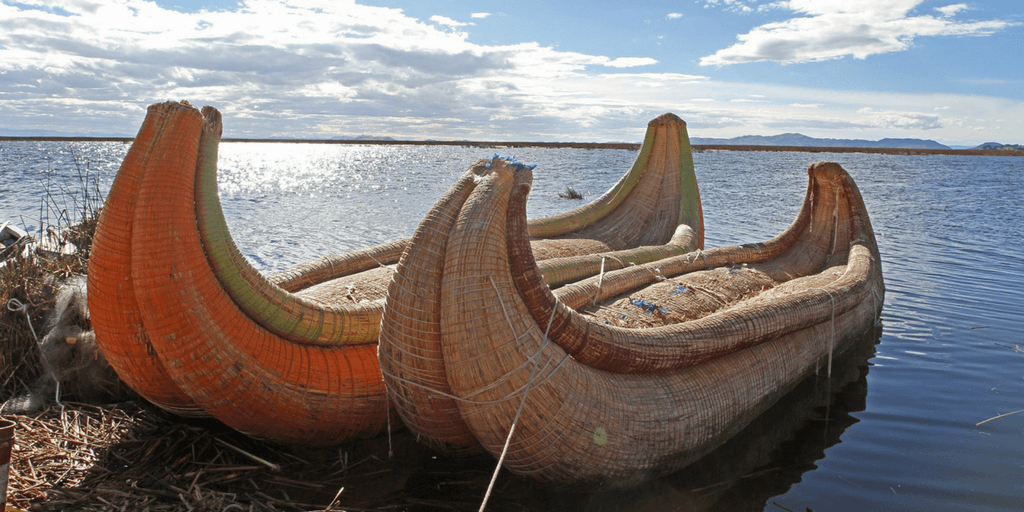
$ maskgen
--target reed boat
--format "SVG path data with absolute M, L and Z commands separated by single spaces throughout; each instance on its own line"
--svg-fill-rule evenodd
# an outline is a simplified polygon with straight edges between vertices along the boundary
M 152 105 L 114 180 L 99 219 L 88 270 L 89 309 L 99 345 L 123 381 L 142 396 L 162 408 L 187 416 L 212 416 L 243 433 L 280 442 L 327 445 L 380 432 L 389 422 L 389 402 L 378 363 L 377 346 L 385 300 L 396 262 L 411 248 L 410 240 L 400 240 L 313 261 L 268 277 L 253 268 L 233 243 L 223 217 L 216 186 L 217 154 L 223 128 L 220 113 L 208 106 L 200 111 L 183 101 Z M 550 276 L 546 282 L 557 285 L 610 269 L 688 252 L 704 243 L 699 195 L 684 124 L 678 117 L 668 114 L 651 122 L 637 161 L 616 185 L 595 201 L 567 213 L 529 222 L 531 253 Z M 494 157 L 475 163 L 430 212 L 429 220 L 457 211 L 490 168 L 510 162 Z M 437 295 L 437 290 L 419 288 L 420 293 Z
M 7 259 L 17 254 L 25 253 L 24 247 L 28 245 L 30 240 L 29 234 L 11 221 L 4 221 L 0 226 L 0 268 L 4 267 Z
M 414 239 L 393 282 L 416 282 L 418 273 L 440 274 L 438 324 L 418 328 L 438 330 L 443 380 L 434 394 L 421 389 L 422 402 L 406 404 L 395 399 L 404 418 L 423 409 L 430 415 L 441 397 L 454 405 L 461 436 L 453 437 L 450 428 L 425 421 L 407 423 L 428 443 L 456 448 L 486 450 L 513 472 L 556 483 L 614 487 L 631 486 L 689 465 L 730 438 L 813 372 L 831 373 L 831 359 L 877 323 L 884 293 L 878 250 L 863 199 L 850 175 L 835 162 L 810 165 L 807 192 L 798 218 L 778 236 L 764 242 L 699 251 L 601 274 L 554 290 L 542 280 L 544 273 L 529 251 L 525 206 L 532 179 L 530 169 L 497 168 L 482 178 L 445 233 L 445 253 L 423 262 L 414 261 L 418 243 Z M 391 395 L 401 395 L 407 385 L 395 363 L 382 357 L 382 367 Z M 380 353 L 392 352 L 390 333 L 401 321 L 384 314 Z M 414 289 L 403 295 L 389 293 L 388 311 L 397 310 L 418 291 Z

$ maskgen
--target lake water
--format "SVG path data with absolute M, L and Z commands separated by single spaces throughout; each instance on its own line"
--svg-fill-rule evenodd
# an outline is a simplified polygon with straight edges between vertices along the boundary
M 977 425 L 988 418 L 1024 409 L 1024 215 L 1024 159 L 1011 157 L 732 152 L 699 152 L 694 155 L 704 208 L 708 247 L 765 240 L 782 230 L 796 217 L 806 185 L 806 166 L 818 160 L 835 160 L 851 173 L 865 198 L 882 254 L 886 293 L 880 331 L 866 338 L 848 364 L 839 366 L 833 380 L 810 379 L 740 436 L 690 470 L 666 477 L 629 493 L 582 495 L 569 492 L 540 492 L 528 500 L 504 487 L 507 502 L 550 500 L 533 508 L 684 510 L 901 510 L 988 511 L 1024 509 L 1024 412 Z M 221 150 L 221 193 L 228 222 L 239 248 L 263 271 L 274 272 L 305 260 L 411 234 L 431 205 L 472 162 L 496 152 L 537 165 L 528 213 L 533 219 L 580 205 L 556 196 L 570 185 L 591 200 L 605 190 L 631 165 L 636 153 L 622 150 L 524 149 L 400 146 L 224 143 Z M 13 219 L 32 231 L 39 230 L 40 200 L 48 189 L 51 206 L 42 210 L 52 224 L 61 206 L 74 211 L 83 200 L 79 181 L 87 174 L 104 194 L 128 147 L 123 143 L 0 142 L 0 220 Z

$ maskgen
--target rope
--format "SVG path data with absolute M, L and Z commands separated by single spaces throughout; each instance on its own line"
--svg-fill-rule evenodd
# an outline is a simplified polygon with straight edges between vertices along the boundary
M 684 260 L 687 265 L 691 264 L 696 263 L 698 257 L 704 260 L 706 268 L 711 268 L 712 266 L 706 255 L 704 250 L 698 249 L 692 252 L 693 256 L 692 260 L 688 259 Z
M 810 210 L 813 214 L 814 210 L 815 194 L 813 188 L 812 188 L 809 195 Z M 813 233 L 813 222 L 808 224 L 808 233 Z
M 512 322 L 508 312 L 501 297 L 501 293 L 497 287 L 492 276 L 488 275 L 488 280 L 495 292 L 497 298 L 502 309 L 507 322 L 511 331 L 513 332 L 515 331 L 514 326 Z
M 385 407 L 385 412 L 387 420 L 388 444 L 388 460 L 393 459 L 394 455 L 392 440 L 391 414 L 386 405 Z M 390 387 L 385 386 L 386 395 L 389 400 L 393 399 L 392 398 L 392 393 Z M 346 466 L 347 464 L 347 458 L 346 460 Z
M 480 390 L 464 397 L 458 396 L 438 390 L 424 384 L 404 378 L 389 371 L 382 368 L 383 375 L 389 378 L 408 385 L 419 388 L 455 401 L 473 405 L 490 405 L 505 402 L 517 397 L 525 390 L 525 386 L 518 389 L 500 398 L 488 400 L 475 400 L 467 397 L 478 394 Z M 535 385 L 543 384 L 571 357 L 567 353 L 551 370 L 545 377 L 535 382 Z M 510 375 L 523 367 L 519 368 L 514 369 L 507 375 L 497 382 L 503 382 L 510 379 Z M 487 389 L 494 387 L 492 383 Z M 529 359 L 533 362 L 533 357 Z
M 838 237 L 838 222 L 840 191 L 837 187 L 836 191 L 836 195 L 835 204 L 833 212 L 833 234 L 832 249 L 830 254 L 834 254 L 837 249 Z
M 32 335 L 38 346 L 40 351 L 40 355 L 45 362 L 46 358 L 43 352 L 42 343 L 34 329 L 28 310 L 28 305 L 21 303 L 17 298 L 10 298 L 7 303 L 6 306 L 9 311 L 16 313 L 20 311 L 24 314 Z M 56 384 L 55 399 L 56 403 L 63 409 L 64 406 L 61 401 L 61 383 L 54 370 L 49 363 L 44 365 L 48 370 L 49 374 Z
M 28 305 L 21 303 L 17 298 L 11 298 L 7 303 L 7 309 L 12 312 L 16 312 L 20 311 L 24 313 L 27 322 L 34 339 L 38 343 L 40 342 L 32 324 L 28 310 Z
M 530 376 L 527 381 L 523 395 L 512 423 L 500 456 L 485 494 L 478 512 L 484 512 L 487 503 L 490 497 L 498 475 L 505 459 L 517 424 L 525 404 L 535 376 L 538 365 L 535 360 Z M 552 313 L 549 319 L 542 343 L 542 347 L 546 345 L 549 341 L 548 334 L 554 318 L 554 312 L 556 308 L 552 308 Z M 491 283 L 498 295 L 499 301 L 501 303 L 500 294 L 492 278 Z M 602 268 L 603 266 L 604 258 L 602 258 Z M 503 310 L 504 305 L 502 301 Z
M 830 298 L 831 308 L 831 322 L 830 320 L 831 333 L 829 346 L 827 370 L 827 377 L 831 378 L 831 373 L 833 356 L 833 352 L 835 340 L 835 297 L 827 289 L 821 288 L 814 288 L 825 293 Z
M 606 256 L 602 255 L 600 271 L 596 290 L 594 296 L 591 300 L 591 305 L 596 304 L 599 296 L 602 285 L 605 272 L 605 266 Z
M 459 396 L 436 389 L 422 383 L 405 378 L 388 370 L 387 365 L 381 364 L 381 371 L 384 376 L 406 385 L 412 386 L 449 399 L 458 402 L 474 405 L 488 405 L 506 402 L 526 393 L 530 386 L 542 384 L 549 379 L 571 358 L 567 352 L 550 370 L 544 377 L 534 382 L 529 382 L 525 385 L 500 398 L 488 400 L 482 400 L 472 399 L 472 397 L 495 387 L 511 379 L 513 375 L 531 363 L 537 368 L 539 357 L 550 343 L 548 335 L 557 307 L 552 309 L 552 311 L 543 340 L 534 353 L 527 357 L 527 361 L 517 367 L 507 371 L 505 375 L 486 386 L 464 396 Z M 378 358 L 381 362 L 386 358 L 391 361 L 386 352 L 378 350 Z M 497 290 L 496 284 L 492 277 L 487 275 L 492 287 Z M 506 319 L 511 329 L 512 323 L 507 311 L 504 311 Z M 504 310 L 505 306 L 499 292 L 498 300 Z M 550 359 L 541 370 L 547 371 L 550 364 Z M 403 350 L 402 346 L 392 342 L 393 346 L 399 350 Z M 530 327 L 523 335 L 528 334 L 534 327 Z

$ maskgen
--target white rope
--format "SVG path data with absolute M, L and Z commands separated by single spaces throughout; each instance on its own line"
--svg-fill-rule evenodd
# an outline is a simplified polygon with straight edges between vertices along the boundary
M 696 263 L 698 257 L 704 260 L 706 268 L 710 268 L 712 266 L 707 257 L 704 250 L 698 248 L 694 253 L 693 260 L 687 260 L 686 263 L 689 264 Z
M 33 327 L 28 310 L 28 305 L 21 303 L 17 298 L 11 298 L 7 303 L 7 309 L 12 312 L 16 312 L 20 311 L 24 313 L 31 332 L 36 342 L 39 343 L 40 341 Z
M 599 277 L 596 290 L 594 296 L 591 300 L 591 305 L 596 304 L 599 296 L 603 281 L 605 270 L 605 266 L 606 256 L 602 255 L 600 271 Z
M 828 356 L 827 377 L 831 378 L 831 373 L 833 356 L 833 352 L 835 340 L 835 297 L 827 289 L 821 288 L 817 288 L 825 293 L 829 296 L 831 305 L 831 322 L 830 320 L 831 332 Z
M 537 366 L 537 362 L 534 360 L 534 366 L 531 370 L 531 374 L 527 381 L 523 395 L 512 423 L 500 456 L 485 494 L 478 512 L 484 512 L 487 502 L 488 502 L 497 478 L 506 456 L 517 424 L 527 399 L 527 397 L 536 374 Z M 542 347 L 546 346 L 549 340 L 548 335 L 554 318 L 555 308 L 552 308 L 552 312 L 549 318 L 548 324 L 541 345 Z M 492 280 L 491 282 L 497 292 L 497 288 Z M 602 268 L 604 259 L 602 257 Z M 500 302 L 500 292 L 498 295 Z M 502 306 L 504 310 L 503 302 Z
M 381 364 L 381 371 L 384 376 L 406 385 L 412 386 L 455 401 L 475 405 L 490 405 L 505 402 L 523 394 L 527 386 L 525 385 L 500 398 L 489 400 L 477 400 L 472 397 L 495 387 L 511 379 L 513 375 L 531 363 L 539 364 L 539 357 L 550 343 L 548 335 L 558 304 L 552 311 L 544 337 L 543 341 L 534 353 L 527 357 L 526 361 L 508 372 L 501 378 L 482 388 L 476 390 L 464 396 L 458 396 L 403 377 L 388 370 L 387 365 Z M 533 385 L 541 384 L 549 379 L 571 358 L 567 352 L 550 370 L 542 379 L 535 381 Z M 393 360 L 385 351 L 378 350 L 378 360 L 383 362 L 385 357 L 389 362 Z M 550 359 L 541 369 L 546 372 L 551 363 Z M 411 353 L 403 350 L 399 344 L 391 343 L 397 350 L 402 350 L 407 353 Z M 505 315 L 511 329 L 511 320 L 506 310 Z M 517 339 L 529 333 L 535 327 L 532 327 Z M 499 301 L 504 311 L 505 307 L 498 294 Z M 496 285 L 492 279 L 491 284 L 496 290 Z
M 836 192 L 836 196 L 834 209 L 833 214 L 833 241 L 832 250 L 831 254 L 835 254 L 837 247 L 836 246 L 838 242 L 838 223 L 839 203 L 840 191 L 837 187 Z
M 812 188 L 809 195 L 810 211 L 813 216 L 814 208 L 815 194 L 813 188 Z M 808 233 L 813 233 L 813 222 L 808 223 Z
M 7 309 L 12 312 L 16 312 L 21 311 L 25 316 L 27 323 L 40 351 L 40 355 L 45 363 L 45 354 L 43 354 L 42 342 L 34 329 L 28 310 L 28 305 L 21 303 L 17 298 L 10 298 L 6 305 Z M 54 370 L 49 363 L 43 364 L 48 370 L 51 377 L 54 381 L 56 385 L 55 396 L 55 402 L 63 408 L 64 406 L 61 401 L 61 383 Z
M 392 440 L 392 436 L 391 415 L 389 411 L 386 411 L 387 424 L 388 438 L 388 458 L 391 459 L 395 456 L 394 455 Z M 390 389 L 386 385 L 386 393 L 389 400 L 391 399 L 391 393 Z M 387 409 L 386 405 L 384 409 Z

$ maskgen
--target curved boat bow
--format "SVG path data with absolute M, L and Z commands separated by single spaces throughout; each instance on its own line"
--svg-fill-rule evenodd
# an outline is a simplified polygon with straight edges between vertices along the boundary
M 554 482 L 628 486 L 685 466 L 730 438 L 809 373 L 828 366 L 832 356 L 876 322 L 884 293 L 879 256 L 865 206 L 854 182 L 837 163 L 811 165 L 805 203 L 795 222 L 779 236 L 762 243 L 697 252 L 613 272 L 550 291 L 523 245 L 527 237 L 523 206 L 532 179 L 529 170 L 500 169 L 482 179 L 453 222 L 443 258 L 438 326 L 445 378 L 443 394 L 456 408 L 467 436 L 494 456 L 505 453 L 504 465 L 514 472 Z M 447 442 L 446 431 L 417 430 L 432 443 Z M 415 242 L 406 255 L 406 266 L 414 267 Z M 430 409 L 430 402 L 412 404 L 408 410 Z M 383 332 L 390 329 L 385 315 Z
M 207 106 L 201 113 L 186 103 L 170 102 L 151 106 L 142 130 L 119 172 L 101 217 L 90 275 L 90 300 L 99 342 L 122 378 L 143 396 L 166 409 L 184 414 L 211 414 L 233 428 L 257 437 L 311 444 L 333 444 L 352 437 L 376 434 L 387 424 L 389 406 L 377 359 L 377 339 L 384 307 L 384 292 L 393 270 L 387 266 L 409 247 L 406 239 L 319 260 L 267 278 L 250 265 L 232 241 L 221 210 L 216 185 L 217 152 L 222 129 L 220 113 Z M 536 248 L 538 261 L 554 255 L 571 255 L 581 259 L 540 264 L 549 270 L 548 284 L 568 282 L 601 270 L 687 252 L 702 243 L 702 223 L 692 164 L 650 159 L 659 145 L 688 145 L 683 122 L 672 115 L 653 121 L 638 163 L 610 193 L 577 211 L 534 223 L 547 239 L 527 242 Z M 507 163 L 496 158 L 477 163 L 433 209 L 428 219 L 457 211 L 489 167 Z M 369 300 L 355 303 L 343 296 L 348 282 L 367 283 Z M 591 253 L 633 247 L 644 240 L 666 245 L 607 253 L 613 260 Z M 624 219 L 646 226 L 631 237 L 621 236 Z M 681 209 L 683 184 L 691 184 L 687 197 L 698 202 Z M 672 237 L 677 220 L 685 220 L 689 226 Z M 673 140 L 652 136 L 654 132 L 670 134 Z M 638 204 L 638 193 L 648 204 Z
M 542 282 L 554 286 L 609 271 L 685 253 L 703 246 L 703 217 L 685 122 L 671 113 L 650 121 L 641 151 L 629 172 L 607 192 L 590 204 L 564 214 L 536 221 L 524 221 L 532 260 L 556 254 L 568 256 L 541 261 L 537 270 Z M 519 173 L 533 175 L 530 167 L 500 158 L 477 163 L 464 178 L 466 185 L 454 196 L 445 196 L 419 226 L 406 253 L 402 257 L 388 291 L 387 305 L 381 327 L 379 350 L 380 365 L 397 413 L 409 428 L 439 450 L 457 453 L 477 449 L 477 442 L 463 420 L 445 368 L 441 328 L 445 297 L 441 294 L 442 282 L 451 276 L 444 259 L 452 250 L 448 245 L 462 211 L 490 196 L 481 191 L 493 187 L 492 182 Z M 488 257 L 483 253 L 465 253 L 467 259 Z M 503 214 L 504 208 L 492 210 L 493 215 Z

